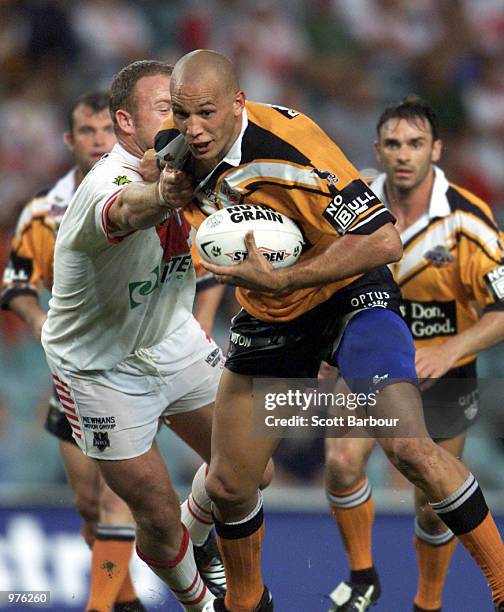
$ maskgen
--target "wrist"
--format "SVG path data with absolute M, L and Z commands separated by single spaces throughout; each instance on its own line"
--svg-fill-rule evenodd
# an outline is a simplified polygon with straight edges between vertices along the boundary
M 157 188 L 158 202 L 159 206 L 163 208 L 167 208 L 171 210 L 175 210 L 175 207 L 168 202 L 165 197 L 162 191 L 161 186 L 161 180 L 160 178 L 157 182 Z

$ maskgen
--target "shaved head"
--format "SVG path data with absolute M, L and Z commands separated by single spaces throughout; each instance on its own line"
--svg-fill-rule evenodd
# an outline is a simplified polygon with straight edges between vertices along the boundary
M 175 126 L 185 138 L 193 157 L 195 170 L 203 174 L 210 171 L 223 160 L 240 134 L 245 103 L 245 93 L 240 90 L 235 70 L 232 63 L 222 54 L 209 50 L 197 50 L 183 56 L 175 65 L 171 81 L 171 92 L 173 119 Z
M 171 85 L 172 91 L 184 85 L 189 85 L 205 81 L 210 80 L 214 83 L 218 83 L 218 88 L 222 93 L 233 94 L 239 90 L 239 84 L 236 72 L 233 65 L 229 59 L 220 53 L 210 50 L 199 50 L 193 51 L 185 55 L 176 63 L 173 71 Z

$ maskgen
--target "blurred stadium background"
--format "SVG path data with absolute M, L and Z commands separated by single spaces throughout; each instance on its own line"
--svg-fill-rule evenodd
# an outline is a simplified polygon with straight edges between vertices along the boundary
M 147 57 L 172 61 L 191 49 L 209 47 L 225 53 L 239 65 L 243 88 L 250 99 L 298 108 L 318 121 L 359 169 L 375 166 L 373 147 L 376 120 L 384 105 L 414 91 L 429 100 L 440 114 L 445 149 L 442 164 L 451 180 L 475 192 L 491 205 L 502 226 L 504 219 L 504 4 L 503 0 L 77 0 L 0 0 L 0 268 L 4 266 L 19 209 L 31 194 L 63 174 L 71 163 L 61 136 L 66 127 L 66 108 L 77 96 L 95 87 L 107 87 L 113 74 L 128 62 Z M 33 342 L 22 325 L 7 312 L 0 313 L 0 591 L 14 589 L 51 590 L 53 610 L 81 610 L 86 599 L 89 553 L 78 534 L 79 520 L 72 506 L 55 440 L 43 431 L 50 385 L 42 349 Z M 322 441 L 287 440 L 278 451 L 276 480 L 268 493 L 265 575 L 277 599 L 277 609 L 301 612 L 326 609 L 323 597 L 346 573 L 341 546 L 325 507 L 322 485 Z M 370 463 L 379 512 L 375 549 L 387 591 L 376 611 L 399 612 L 410 609 L 415 581 L 410 490 L 401 477 L 386 466 L 383 456 L 377 452 Z M 484 487 L 495 515 L 504 516 L 504 446 L 493 430 L 468 440 L 466 459 Z M 471 612 L 491 609 L 483 582 L 464 551 L 458 550 L 447 582 L 447 612 Z M 161 432 L 161 444 L 181 494 L 185 492 L 197 460 L 167 432 Z M 140 562 L 135 562 L 143 596 L 152 609 L 177 610 L 164 600 L 163 588 Z M 504 371 L 504 349 L 498 347 L 480 357 L 479 372 L 483 378 L 502 378 Z M 227 322 L 237 307 L 229 291 L 219 317 L 215 339 L 227 346 Z

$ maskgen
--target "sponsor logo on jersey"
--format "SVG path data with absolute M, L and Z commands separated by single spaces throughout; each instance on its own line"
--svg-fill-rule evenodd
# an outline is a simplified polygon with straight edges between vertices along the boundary
M 335 195 L 323 213 L 324 218 L 337 230 L 339 234 L 344 234 L 353 222 L 357 218 L 372 206 L 381 203 L 379 199 L 367 185 L 361 179 L 356 179 L 341 190 L 331 187 L 331 193 Z
M 93 431 L 93 446 L 97 448 L 101 453 L 108 447 L 110 447 L 110 441 L 107 432 L 103 432 Z
M 288 119 L 293 119 L 300 115 L 300 113 L 299 112 L 287 107 L 283 107 L 283 106 L 272 104 L 267 105 L 270 106 L 281 114 Z
M 431 262 L 434 266 L 439 268 L 445 266 L 450 263 L 454 261 L 454 257 L 445 246 L 439 245 L 429 250 L 423 256 L 427 261 Z
M 351 298 L 350 303 L 355 308 L 372 308 L 377 307 L 386 308 L 388 305 L 388 301 L 390 298 L 390 294 L 385 291 L 370 291 L 358 295 Z
M 226 206 L 234 206 L 239 204 L 243 201 L 244 195 L 237 190 L 230 187 L 228 183 L 224 180 L 220 187 L 219 195 L 223 204 Z
M 312 173 L 321 179 L 327 181 L 328 185 L 332 186 L 336 185 L 339 179 L 334 173 L 324 170 L 313 168 Z
M 414 339 L 419 340 L 454 335 L 457 333 L 456 312 L 456 304 L 455 300 L 442 302 L 436 301 L 423 302 L 408 300 L 404 300 L 404 303 L 401 307 L 401 311 L 412 333 Z
M 20 282 L 25 283 L 30 280 L 33 270 L 33 262 L 31 259 L 19 256 L 14 253 L 12 253 L 10 257 L 6 268 L 3 275 L 3 283 L 7 285 L 11 283 Z
M 113 183 L 119 186 L 123 186 L 131 182 L 131 178 L 130 180 L 126 175 L 119 175 L 121 176 L 117 176 L 113 181 Z
M 116 416 L 108 416 L 106 417 L 82 417 L 84 428 L 89 429 L 96 431 L 101 430 L 113 430 L 116 426 Z
M 232 207 L 232 209 L 224 209 L 228 212 L 231 223 L 240 223 L 244 221 L 265 220 L 274 221 L 283 224 L 283 219 L 281 214 L 265 206 L 261 206 L 243 204 Z
M 130 310 L 139 306 L 144 302 L 146 297 L 162 287 L 166 283 L 173 279 L 179 280 L 183 280 L 188 272 L 192 267 L 192 259 L 190 253 L 187 254 L 174 256 L 167 262 L 163 263 L 161 267 L 157 266 L 152 270 L 150 278 L 146 280 L 130 282 L 128 286 L 129 294 L 129 300 Z
M 504 265 L 500 265 L 495 268 L 489 272 L 484 276 L 485 282 L 492 295 L 494 296 L 496 300 L 504 300 Z

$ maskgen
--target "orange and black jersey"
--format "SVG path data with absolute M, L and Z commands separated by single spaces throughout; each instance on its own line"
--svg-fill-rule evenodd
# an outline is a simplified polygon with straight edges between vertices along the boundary
M 401 289 L 404 301 L 404 316 L 412 332 L 417 347 L 440 344 L 448 338 L 472 326 L 479 319 L 474 303 L 483 311 L 504 310 L 504 276 L 502 236 L 490 209 L 484 202 L 468 191 L 448 182 L 443 172 L 436 166 L 434 183 L 428 212 L 401 233 L 404 251 L 401 261 L 391 266 L 394 277 Z M 385 184 L 385 175 L 381 174 L 373 183 L 373 189 L 386 203 Z M 476 359 L 474 355 L 459 360 L 453 367 L 458 367 Z
M 18 295 L 31 294 L 38 298 L 44 287 L 50 291 L 53 284 L 53 266 L 54 250 L 58 228 L 64 213 L 75 191 L 75 169 L 72 169 L 51 188 L 39 193 L 29 201 L 21 213 L 12 242 L 10 256 L 3 275 L 2 289 L 0 295 L 0 304 L 2 308 L 8 308 L 10 299 Z
M 305 237 L 308 247 L 301 256 L 301 260 L 312 258 L 322 253 L 344 233 L 369 234 L 388 222 L 392 222 L 393 218 L 342 152 L 317 125 L 301 113 L 282 107 L 246 102 L 241 133 L 227 155 L 215 169 L 199 182 L 195 182 L 195 195 L 191 206 L 184 211 L 191 223 L 196 227 L 217 209 L 242 203 L 266 205 L 286 215 L 299 225 Z M 302 289 L 280 298 L 239 288 L 237 292 L 238 301 L 253 316 L 266 321 L 287 321 L 299 316 L 325 300 L 359 276 L 356 276 L 321 287 Z M 191 171 L 191 160 L 189 150 L 183 138 L 176 129 L 171 116 L 164 123 L 156 139 L 158 157 L 174 166 Z

